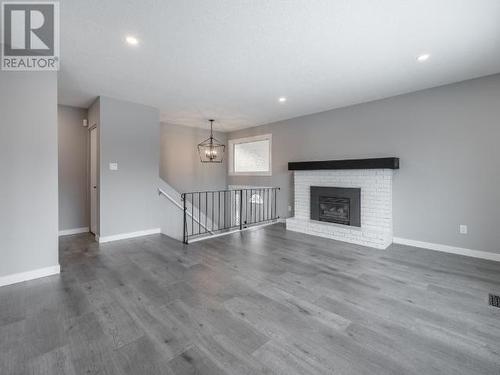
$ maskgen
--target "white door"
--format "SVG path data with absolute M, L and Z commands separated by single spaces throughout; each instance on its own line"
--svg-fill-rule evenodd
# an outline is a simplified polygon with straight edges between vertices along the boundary
M 90 130 L 90 230 L 93 234 L 97 234 L 97 131 L 95 127 Z

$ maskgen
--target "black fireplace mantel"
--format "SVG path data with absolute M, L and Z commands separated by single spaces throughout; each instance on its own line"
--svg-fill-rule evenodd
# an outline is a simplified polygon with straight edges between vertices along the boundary
M 399 169 L 399 158 L 395 157 L 387 157 L 383 158 L 358 159 L 340 160 L 316 161 L 288 162 L 288 170 L 334 170 L 357 169 Z

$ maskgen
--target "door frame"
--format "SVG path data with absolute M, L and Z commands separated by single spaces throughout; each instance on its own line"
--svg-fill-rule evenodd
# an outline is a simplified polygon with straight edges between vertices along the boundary
M 98 150 L 98 141 L 97 124 L 93 124 L 89 129 L 89 156 L 88 160 L 89 164 L 89 177 L 88 181 L 89 197 L 89 230 L 93 235 L 98 235 L 98 198 L 99 192 L 98 185 L 99 177 L 98 169 L 99 171 Z M 92 136 L 95 135 L 95 145 L 93 146 Z M 93 173 L 95 173 L 95 180 L 93 184 Z M 93 200 L 93 194 L 95 194 L 95 203 Z M 92 155 L 94 151 L 95 155 Z M 95 147 L 95 150 L 92 148 Z

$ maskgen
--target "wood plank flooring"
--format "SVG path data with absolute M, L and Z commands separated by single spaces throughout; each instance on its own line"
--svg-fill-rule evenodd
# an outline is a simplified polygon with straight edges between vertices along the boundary
M 157 235 L 99 245 L 88 235 L 67 236 L 60 239 L 61 275 L 0 288 L 0 374 L 70 374 L 288 374 L 500 374 L 500 309 L 488 307 L 488 292 L 500 293 L 500 263 L 393 245 L 386 252 L 286 231 L 281 223 L 261 229 L 238 233 L 185 246 L 164 236 Z

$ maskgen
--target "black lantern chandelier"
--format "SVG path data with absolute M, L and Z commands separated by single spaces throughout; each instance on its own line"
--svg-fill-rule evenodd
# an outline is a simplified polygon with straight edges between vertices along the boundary
M 225 145 L 221 143 L 213 137 L 213 124 L 214 120 L 210 118 L 210 137 L 202 142 L 197 146 L 200 159 L 202 163 L 222 163 L 225 149 Z

